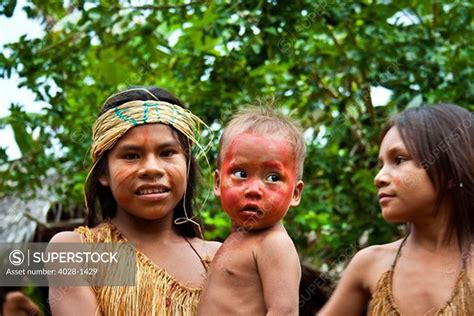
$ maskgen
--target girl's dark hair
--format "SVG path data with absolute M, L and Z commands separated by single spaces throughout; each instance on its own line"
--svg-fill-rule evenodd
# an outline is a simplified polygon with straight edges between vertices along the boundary
M 438 104 L 430 106 L 424 106 L 408 109 L 394 116 L 387 124 L 381 134 L 380 143 L 390 128 L 397 127 L 403 141 L 419 165 L 425 169 L 437 193 L 439 206 L 441 202 L 448 201 L 452 205 L 445 237 L 447 243 L 456 234 L 460 248 L 464 251 L 473 240 L 474 230 L 474 114 L 456 105 L 446 104 Z
M 85 196 L 88 206 L 86 222 L 89 226 L 96 226 L 100 221 L 113 218 L 116 214 L 117 206 L 116 202 L 109 187 L 103 186 L 99 181 L 100 176 L 107 170 L 107 161 L 108 151 L 100 157 L 96 165 L 85 184 Z M 170 125 L 173 132 L 177 137 L 184 151 L 189 169 L 185 194 L 174 209 L 173 216 L 174 220 L 181 217 L 185 217 L 184 207 L 190 219 L 194 216 L 193 211 L 194 198 L 199 172 L 197 164 L 192 154 L 191 144 L 188 138 Z M 155 87 L 134 87 L 113 96 L 106 101 L 101 110 L 99 117 L 108 110 L 130 101 L 137 100 L 156 100 L 156 99 L 186 108 L 186 106 L 177 98 L 166 90 Z M 198 228 L 191 222 L 187 222 L 178 225 L 173 222 L 173 225 L 179 234 L 188 237 L 201 237 Z M 147 93 L 144 89 L 148 90 L 151 93 Z M 143 90 L 135 89 L 137 88 L 143 88 Z

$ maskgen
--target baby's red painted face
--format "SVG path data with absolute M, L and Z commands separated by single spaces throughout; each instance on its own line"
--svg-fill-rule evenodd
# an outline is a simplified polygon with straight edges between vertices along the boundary
M 298 206 L 303 186 L 302 181 L 297 181 L 297 169 L 293 147 L 285 137 L 278 135 L 258 135 L 254 133 L 242 133 L 234 136 L 224 149 L 221 169 L 216 172 L 214 193 L 220 197 L 222 206 L 236 225 L 251 229 L 260 229 L 269 227 L 277 223 L 286 213 L 290 206 Z

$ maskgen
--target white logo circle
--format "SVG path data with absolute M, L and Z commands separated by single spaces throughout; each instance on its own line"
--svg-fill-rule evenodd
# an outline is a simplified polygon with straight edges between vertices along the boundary
M 20 250 L 13 250 L 9 255 L 9 260 L 12 265 L 16 266 L 21 265 L 24 261 L 24 255 L 22 251 Z

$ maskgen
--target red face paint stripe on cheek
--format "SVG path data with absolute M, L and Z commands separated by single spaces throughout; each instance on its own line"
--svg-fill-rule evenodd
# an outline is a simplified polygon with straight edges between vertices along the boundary
M 120 170 L 115 173 L 113 177 L 118 180 L 118 185 L 120 185 L 124 182 L 127 181 L 134 176 L 134 170 L 130 169 L 126 169 L 124 170 Z

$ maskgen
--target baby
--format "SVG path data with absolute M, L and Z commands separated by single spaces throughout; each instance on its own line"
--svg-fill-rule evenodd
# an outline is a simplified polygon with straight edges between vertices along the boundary
M 217 166 L 214 176 L 214 193 L 220 198 L 222 207 L 232 220 L 232 232 L 218 251 L 211 265 L 207 282 L 203 290 L 198 309 L 198 315 L 298 315 L 298 293 L 301 274 L 299 259 L 293 243 L 281 222 L 290 207 L 294 207 L 299 204 L 304 184 L 301 180 L 305 155 L 304 139 L 300 131 L 284 117 L 267 108 L 250 108 L 236 114 L 229 123 L 220 139 Z

